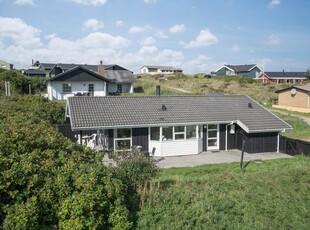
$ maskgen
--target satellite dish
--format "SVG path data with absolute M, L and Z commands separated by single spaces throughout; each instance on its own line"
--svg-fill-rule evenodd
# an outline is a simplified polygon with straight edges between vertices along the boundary
M 291 95 L 296 95 L 297 92 L 295 88 L 291 89 Z

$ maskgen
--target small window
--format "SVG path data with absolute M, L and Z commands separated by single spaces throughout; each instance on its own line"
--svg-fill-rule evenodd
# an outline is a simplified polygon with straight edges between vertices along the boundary
M 169 140 L 173 140 L 173 127 L 163 127 L 162 130 L 162 140 L 165 141 Z
M 117 85 L 117 91 L 120 93 L 122 93 L 122 85 Z
M 72 88 L 70 83 L 66 83 L 64 84 L 63 85 L 63 93 L 71 93 L 72 92 Z
M 196 126 L 186 126 L 186 139 L 196 139 Z
M 175 126 L 174 129 L 174 139 L 177 140 L 181 140 L 183 139 L 184 141 L 185 137 L 185 126 Z
M 89 84 L 88 87 L 88 91 L 90 96 L 94 96 L 94 84 Z
M 150 130 L 151 135 L 150 139 L 152 140 L 159 141 L 160 139 L 160 127 L 151 127 Z

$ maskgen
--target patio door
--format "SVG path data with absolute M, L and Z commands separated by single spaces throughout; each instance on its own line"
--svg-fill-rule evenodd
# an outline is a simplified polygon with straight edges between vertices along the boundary
M 217 124 L 209 124 L 207 128 L 207 150 L 219 150 L 219 125 Z

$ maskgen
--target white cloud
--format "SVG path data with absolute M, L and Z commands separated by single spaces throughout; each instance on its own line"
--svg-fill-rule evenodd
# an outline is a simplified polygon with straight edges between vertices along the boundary
M 41 42 L 39 36 L 41 32 L 40 30 L 28 25 L 22 20 L 19 18 L 10 18 L 0 17 L 0 40 L 3 44 L 12 42 L 13 43 L 17 45 L 30 46 L 41 46 Z
M 95 31 L 100 29 L 103 28 L 104 28 L 104 26 L 103 22 L 99 21 L 95 19 L 89 19 L 83 23 L 83 27 L 87 29 L 91 29 Z
M 269 2 L 268 7 L 269 8 L 273 8 L 281 4 L 281 0 L 271 0 L 271 2 Z
M 15 4 L 20 5 L 28 5 L 26 4 L 30 5 L 34 5 L 34 4 L 33 0 L 16 0 L 15 3 Z
M 157 0 L 144 0 L 144 3 L 150 4 L 153 3 L 157 3 Z
M 129 29 L 129 33 L 137 33 L 144 32 L 151 29 L 152 28 L 148 25 L 140 27 L 138 26 L 133 26 Z
M 187 72 L 192 73 L 205 73 L 209 71 L 210 71 L 210 66 L 208 62 L 211 58 L 205 55 L 200 55 L 196 58 L 188 61 L 182 66 L 186 69 Z
M 204 29 L 206 30 L 201 30 L 199 34 L 194 41 L 190 41 L 189 43 L 185 45 L 185 48 L 189 48 L 200 47 L 212 45 L 218 43 L 218 41 L 217 37 L 210 32 L 209 29 Z
M 68 0 L 74 2 L 78 4 L 88 5 L 92 5 L 96 6 L 98 5 L 102 5 L 106 4 L 107 0 Z
M 118 20 L 116 23 L 117 28 L 118 27 L 122 27 L 124 24 L 125 23 L 121 20 Z
M 143 46 L 148 46 L 153 45 L 157 42 L 156 41 L 153 37 L 147 37 L 145 38 L 139 43 Z
M 159 30 L 155 32 L 155 35 L 157 38 L 166 39 L 169 37 L 162 31 Z
M 169 31 L 171 32 L 169 33 L 176 33 L 185 31 L 185 29 L 186 29 L 184 24 L 179 24 L 172 26 Z
M 271 34 L 268 38 L 266 42 L 266 44 L 271 45 L 276 45 L 280 43 L 280 39 L 277 35 L 273 34 Z
M 230 49 L 230 52 L 235 53 L 239 52 L 240 51 L 240 47 L 238 45 L 234 44 Z

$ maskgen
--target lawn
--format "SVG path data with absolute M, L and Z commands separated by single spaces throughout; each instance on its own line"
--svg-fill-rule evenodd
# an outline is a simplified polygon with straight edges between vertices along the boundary
M 137 229 L 310 229 L 310 158 L 300 156 L 289 159 L 280 159 L 257 163 L 251 162 L 246 169 L 240 170 L 238 163 L 201 166 L 192 168 L 175 168 L 162 170 L 158 179 L 140 191 L 142 196 L 141 209 L 138 215 Z

